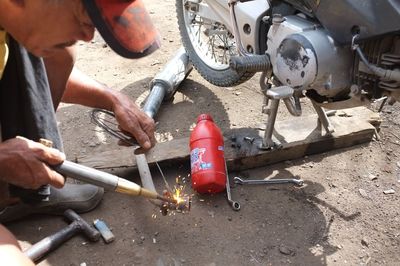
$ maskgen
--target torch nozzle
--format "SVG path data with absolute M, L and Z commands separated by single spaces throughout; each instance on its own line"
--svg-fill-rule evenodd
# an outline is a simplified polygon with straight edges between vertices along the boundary
M 177 202 L 177 200 L 173 198 L 168 197 L 164 197 L 160 195 L 158 195 L 157 198 L 158 199 L 165 202 L 176 204 Z

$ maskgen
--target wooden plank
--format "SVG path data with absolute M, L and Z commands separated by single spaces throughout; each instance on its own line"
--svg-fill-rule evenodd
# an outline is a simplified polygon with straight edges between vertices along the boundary
M 327 135 L 321 127 L 316 115 L 305 116 L 283 121 L 277 121 L 274 133 L 274 137 L 282 143 L 282 149 L 269 150 L 265 151 L 256 148 L 262 141 L 260 130 L 247 128 L 237 129 L 233 129 L 229 132 L 223 132 L 226 138 L 225 143 L 225 154 L 229 170 L 242 170 L 261 166 L 282 161 L 300 158 L 306 155 L 314 154 L 354 145 L 370 141 L 374 136 L 376 129 L 372 124 L 379 126 L 380 119 L 377 114 L 364 107 L 360 107 L 338 111 L 330 120 L 336 131 L 331 135 Z M 121 147 L 120 149 L 103 152 L 95 155 L 87 155 L 78 157 L 77 162 L 84 165 L 100 169 L 106 169 L 126 167 L 132 168 L 136 168 L 136 164 L 132 149 L 128 147 Z M 162 143 L 158 143 L 147 155 L 147 159 L 150 165 L 156 162 L 168 163 L 189 162 L 189 138 L 181 138 Z M 240 147 L 234 146 L 231 140 L 232 136 L 236 137 L 236 143 L 240 143 Z M 244 140 L 244 137 L 253 137 L 256 139 L 251 143 Z

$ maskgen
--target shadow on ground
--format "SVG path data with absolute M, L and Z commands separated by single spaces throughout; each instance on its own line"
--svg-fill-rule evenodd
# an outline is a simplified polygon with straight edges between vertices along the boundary
M 145 199 L 107 192 L 101 205 L 95 210 L 81 216 L 90 223 L 95 219 L 103 219 L 112 229 L 116 237 L 114 242 L 107 245 L 102 242 L 90 243 L 82 236 L 75 237 L 50 254 L 40 265 L 80 265 L 84 262 L 88 265 L 264 265 L 282 265 L 286 264 L 307 265 L 327 265 L 327 256 L 337 252 L 337 247 L 330 244 L 328 236 L 334 216 L 328 217 L 322 210 L 328 209 L 335 214 L 336 219 L 351 220 L 357 217 L 357 213 L 346 213 L 317 196 L 324 192 L 324 187 L 316 180 L 307 182 L 305 188 L 296 188 L 291 185 L 257 186 L 232 186 L 232 197 L 241 203 L 242 209 L 237 212 L 233 211 L 227 201 L 224 193 L 213 195 L 204 195 L 194 194 L 192 209 L 188 214 L 172 213 L 167 216 L 162 216 L 159 210 Z M 191 80 L 185 80 L 185 89 L 177 93 L 174 100 L 163 104 L 159 114 L 155 119 L 159 121 L 158 132 L 175 138 L 188 135 L 191 127 L 200 113 L 209 111 L 211 103 L 214 118 L 225 133 L 230 127 L 229 119 L 223 104 L 207 87 Z M 63 107 L 60 113 L 61 128 L 66 140 L 66 148 L 71 153 L 83 148 L 91 155 L 99 151 L 112 149 L 117 140 L 107 136 L 104 143 L 98 140 L 95 127 L 87 117 L 90 110 L 71 107 Z M 66 226 L 61 217 L 32 217 L 9 226 L 10 230 L 22 241 L 33 243 Z M 283 163 L 266 168 L 260 168 L 242 172 L 230 173 L 231 178 L 236 175 L 260 179 L 272 176 L 273 170 L 278 172 L 273 178 L 286 178 L 295 176 Z M 193 193 L 190 187 L 189 162 L 162 167 L 170 185 L 174 183 L 177 176 L 187 177 L 187 193 Z M 129 95 L 144 95 L 149 78 L 131 84 L 122 90 Z M 139 183 L 138 173 L 130 170 L 124 171 L 119 170 L 113 172 Z M 159 192 L 163 189 L 163 182 L 156 168 L 151 170 Z M 318 155 L 316 161 L 323 160 Z
M 177 92 L 172 99 L 163 102 L 158 113 L 154 119 L 157 123 L 156 136 L 159 142 L 166 141 L 176 138 L 186 137 L 190 135 L 191 128 L 195 125 L 198 115 L 202 113 L 210 113 L 222 131 L 228 130 L 230 126 L 229 118 L 223 104 L 215 94 L 205 86 L 187 78 L 182 84 L 181 88 L 185 88 Z M 78 155 L 95 154 L 107 150 L 113 150 L 118 149 L 117 140 L 100 129 L 91 121 L 90 117 L 91 109 L 81 106 L 69 105 L 60 108 L 57 112 L 57 117 L 59 121 L 59 127 L 64 140 L 64 144 L 65 152 L 70 160 L 74 160 Z M 152 78 L 146 78 L 130 84 L 123 88 L 122 92 L 135 99 L 138 105 L 143 105 L 149 93 L 148 85 Z
M 49 255 L 42 265 L 79 265 L 84 262 L 90 265 L 209 265 L 280 265 L 284 264 L 311 265 L 326 265 L 326 256 L 335 252 L 337 248 L 332 246 L 326 241 L 331 221 L 326 221 L 319 207 L 323 202 L 316 197 L 325 190 L 319 183 L 308 182 L 304 188 L 296 188 L 291 185 L 255 186 L 232 186 L 233 199 L 240 201 L 242 208 L 239 212 L 233 211 L 228 204 L 224 193 L 215 195 L 204 195 L 194 194 L 191 212 L 186 214 L 172 213 L 167 216 L 162 216 L 157 208 L 144 199 L 108 192 L 99 208 L 90 213 L 81 215 L 89 222 L 97 218 L 105 220 L 112 229 L 116 237 L 114 242 L 107 245 L 102 242 L 90 243 L 82 236 L 76 236 Z M 18 239 L 33 243 L 67 225 L 60 217 L 33 217 L 28 220 L 15 223 L 9 227 L 17 235 Z M 170 185 L 174 183 L 177 176 L 186 177 L 189 171 L 187 165 L 177 165 L 163 169 Z M 261 179 L 270 176 L 271 172 L 265 172 L 265 168 L 252 170 L 252 178 Z M 115 173 L 139 182 L 138 175 L 135 171 L 119 171 Z M 278 165 L 276 169 L 278 173 L 274 178 L 293 176 L 291 172 Z M 151 169 L 157 187 L 161 190 L 163 186 L 161 177 L 156 169 Z M 333 211 L 341 217 L 353 218 L 337 209 Z M 187 192 L 192 193 L 189 176 Z M 241 172 L 230 175 L 240 175 L 246 177 L 247 172 Z M 68 252 L 72 256 L 62 256 Z M 119 264 L 114 264 L 117 256 Z

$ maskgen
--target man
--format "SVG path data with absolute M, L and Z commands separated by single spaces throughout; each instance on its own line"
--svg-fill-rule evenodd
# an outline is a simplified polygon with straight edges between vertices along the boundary
M 65 157 L 60 151 L 62 146 L 57 127 L 54 112 L 60 101 L 79 104 L 113 111 L 121 129 L 135 137 L 144 151 L 155 145 L 154 130 L 154 121 L 143 113 L 128 97 L 93 80 L 74 68 L 74 57 L 73 44 L 80 40 L 87 41 L 92 39 L 96 27 L 111 48 L 120 55 L 129 58 L 137 58 L 149 54 L 158 48 L 159 44 L 158 36 L 141 1 L 111 0 L 0 0 L 0 134 L 0 222 L 10 221 L 30 213 L 59 214 L 69 207 L 81 213 L 95 208 L 101 199 L 104 190 L 90 185 L 64 184 L 65 178 L 53 170 L 48 166 L 62 163 Z M 0 225 L 0 257 L 5 265 L 29 265 L 30 261 L 22 255 L 17 242 L 10 232 Z M 42 137 L 53 141 L 56 149 L 48 148 L 37 142 Z

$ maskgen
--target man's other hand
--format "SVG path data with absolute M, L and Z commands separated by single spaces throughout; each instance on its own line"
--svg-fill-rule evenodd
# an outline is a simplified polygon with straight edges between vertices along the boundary
M 119 124 L 120 129 L 127 134 L 133 136 L 137 141 L 141 148 L 136 150 L 135 153 L 142 153 L 151 148 L 155 145 L 156 141 L 154 134 L 155 130 L 155 124 L 153 119 L 140 110 L 138 106 L 133 102 L 125 95 L 121 93 L 117 92 L 115 94 L 116 96 L 114 101 L 113 110 L 115 117 Z
M 0 179 L 8 183 L 29 189 L 36 189 L 43 185 L 49 184 L 57 188 L 63 187 L 65 180 L 63 176 L 51 169 L 48 165 L 54 165 L 61 164 L 65 159 L 65 155 L 56 149 L 47 147 L 41 144 L 22 137 L 17 137 L 0 143 Z
M 114 112 L 115 117 L 119 125 L 120 130 L 136 139 L 141 148 L 136 150 L 135 153 L 139 153 L 148 150 L 154 146 L 156 142 L 154 134 L 155 126 L 153 119 L 148 116 L 126 95 L 94 80 L 81 71 L 74 67 L 73 71 L 69 77 L 66 90 L 63 94 L 62 101 L 66 103 L 70 103 L 79 104 L 90 107 L 103 109 Z

